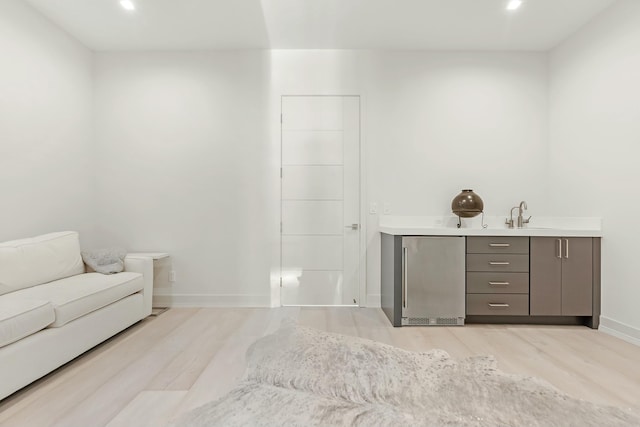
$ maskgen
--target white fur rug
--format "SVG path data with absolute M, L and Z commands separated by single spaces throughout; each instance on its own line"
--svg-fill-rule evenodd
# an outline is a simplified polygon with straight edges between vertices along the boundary
M 498 370 L 493 356 L 482 356 L 455 361 L 443 350 L 415 353 L 372 341 L 314 330 L 287 323 L 275 333 L 257 340 L 247 352 L 248 367 L 246 377 L 238 386 L 221 399 L 204 405 L 188 413 L 174 425 L 184 427 L 225 426 L 480 426 L 600 427 L 640 426 L 640 419 L 617 408 L 603 406 L 572 398 L 558 391 L 544 381 L 534 378 L 507 374 Z

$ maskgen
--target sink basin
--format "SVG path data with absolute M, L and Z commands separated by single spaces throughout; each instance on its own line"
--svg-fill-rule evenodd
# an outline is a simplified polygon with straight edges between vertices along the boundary
M 512 228 L 509 228 L 505 226 L 503 227 L 497 226 L 499 227 L 488 227 L 487 230 L 505 230 L 509 231 L 530 230 L 549 230 L 554 228 L 552 227 L 546 227 L 532 226 L 528 226 L 521 228 L 516 227 Z
M 506 230 L 515 230 L 513 231 L 522 230 L 549 230 L 553 228 L 551 227 L 544 227 L 530 226 L 526 226 L 528 227 L 518 228 L 517 227 L 511 228 L 505 227 Z

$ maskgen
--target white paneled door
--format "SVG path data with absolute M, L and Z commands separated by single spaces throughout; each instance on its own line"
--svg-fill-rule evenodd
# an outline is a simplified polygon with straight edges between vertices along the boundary
M 283 96 L 281 138 L 282 155 L 281 204 L 281 246 L 282 278 L 281 305 L 358 305 L 359 289 L 360 187 L 360 98 L 356 96 Z

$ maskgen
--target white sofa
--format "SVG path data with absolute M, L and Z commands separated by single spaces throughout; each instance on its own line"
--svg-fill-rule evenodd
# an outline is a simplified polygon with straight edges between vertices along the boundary
M 27 239 L 0 243 L 0 399 L 4 398 L 149 315 L 151 311 L 153 280 L 153 262 L 151 258 L 131 256 L 125 258 L 125 272 L 111 275 L 105 275 L 93 272 L 87 273 L 81 256 L 78 232 L 58 232 Z

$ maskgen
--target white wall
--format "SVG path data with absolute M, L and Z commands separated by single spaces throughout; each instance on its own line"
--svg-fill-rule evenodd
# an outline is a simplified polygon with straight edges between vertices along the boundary
M 367 300 L 369 304 L 379 304 L 380 284 L 380 241 L 378 229 L 378 215 L 367 215 L 369 203 L 376 202 L 381 213 L 386 203 L 393 215 L 448 215 L 452 198 L 463 188 L 473 188 L 484 198 L 487 215 L 504 215 L 521 200 L 527 200 L 533 215 L 547 214 L 547 176 L 548 143 L 547 62 L 545 54 L 476 52 L 448 53 L 405 51 L 287 51 L 273 51 L 272 58 L 273 94 L 358 94 L 362 96 L 362 116 L 363 164 L 366 169 L 363 190 L 366 203 L 363 207 L 366 220 L 366 258 Z
M 636 213 L 640 211 L 640 199 L 636 195 L 640 181 L 640 170 L 638 164 L 640 133 L 640 4 L 637 0 L 620 0 L 591 23 L 550 53 L 550 119 L 551 141 L 550 166 L 552 209 L 565 215 L 602 216 L 604 236 L 602 243 L 602 324 L 605 328 L 625 334 L 640 343 L 640 288 L 635 259 L 640 235 L 635 224 Z
M 175 295 L 174 303 L 199 305 L 268 305 L 270 301 L 269 285 L 272 265 L 279 266 L 279 261 L 270 259 L 273 248 L 268 234 L 275 232 L 278 222 L 278 196 L 270 192 L 269 182 L 276 182 L 280 172 L 269 161 L 278 154 L 271 148 L 266 122 L 269 70 L 268 55 L 263 51 L 224 52 L 105 54 L 96 54 L 96 91 L 97 195 L 97 246 L 122 245 L 130 251 L 165 251 L 171 253 L 177 281 L 171 289 L 160 289 L 155 293 Z
M 69 229 L 80 231 L 84 240 L 91 229 L 91 207 L 92 177 L 90 166 L 92 129 L 92 53 L 20 0 L 1 0 L 0 5 L 0 54 L 2 61 L 0 68 L 0 193 L 2 201 L 0 211 L 0 241 L 31 236 L 42 233 Z
M 277 50 L 265 51 L 190 53 L 96 54 L 96 106 L 98 157 L 98 219 L 101 244 L 125 244 L 129 250 L 165 250 L 172 253 L 179 281 L 170 289 L 161 291 L 177 295 L 176 301 L 211 304 L 268 304 L 279 266 L 279 128 L 280 96 L 286 94 L 362 95 L 364 183 L 363 194 L 366 202 L 388 203 L 393 214 L 435 215 L 449 213 L 451 199 L 463 188 L 472 187 L 484 198 L 488 215 L 506 215 L 510 207 L 526 198 L 534 215 L 545 213 L 547 197 L 547 79 L 546 56 L 534 53 L 459 53 Z M 379 303 L 379 257 L 378 216 L 367 216 L 367 292 L 369 302 Z
M 451 201 L 463 188 L 472 188 L 483 198 L 487 215 L 508 215 L 509 209 L 523 200 L 527 200 L 531 216 L 547 214 L 547 161 L 548 157 L 547 86 L 546 55 L 533 53 L 493 53 L 487 52 L 451 53 L 387 52 L 374 54 L 367 66 L 368 91 L 367 116 L 367 197 L 382 209 L 386 203 L 393 215 L 451 215 Z M 370 216 L 368 223 L 368 293 L 376 295 L 380 293 L 380 248 L 377 216 Z

